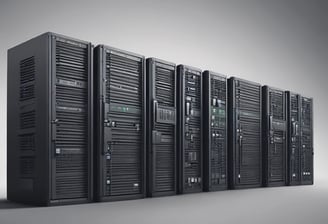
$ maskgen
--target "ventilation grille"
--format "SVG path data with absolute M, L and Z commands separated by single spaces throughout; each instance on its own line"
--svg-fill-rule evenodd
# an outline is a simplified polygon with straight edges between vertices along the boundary
M 30 110 L 32 111 L 22 112 L 20 114 L 20 128 L 22 129 L 35 128 L 35 124 L 36 114 L 35 110 Z
M 155 163 L 153 168 L 153 172 L 155 173 L 154 187 L 154 191 L 159 192 L 163 192 L 174 191 L 176 186 L 175 163 L 176 156 L 175 153 L 175 125 L 163 123 L 156 122 L 153 128 L 156 131 L 161 134 L 161 138 L 162 142 L 154 146 L 155 152 L 154 154 L 155 158 Z M 155 97 L 158 102 L 159 107 L 169 107 L 175 110 L 175 68 L 163 67 L 157 63 L 155 70 Z M 155 114 L 152 116 L 156 116 Z
M 214 186 L 227 183 L 227 178 L 226 176 L 227 172 L 226 168 L 227 162 L 226 147 L 227 142 L 226 135 L 226 95 L 227 97 L 226 79 L 220 78 L 214 78 L 215 76 L 211 78 L 211 90 L 210 102 L 211 108 L 210 115 L 211 131 L 210 166 L 211 175 L 210 177 L 211 185 Z
M 106 81 L 106 103 L 114 103 L 141 108 L 142 96 L 142 90 L 140 87 L 142 80 L 142 75 L 141 77 L 142 69 L 142 60 L 139 58 L 136 60 L 119 55 L 113 54 L 108 53 L 106 59 Z
M 106 58 L 106 84 L 105 97 L 107 106 L 109 106 L 109 113 L 105 114 L 104 118 L 115 124 L 110 128 L 111 136 L 104 136 L 105 139 L 108 139 L 107 145 L 102 146 L 108 149 L 105 170 L 104 182 L 105 186 L 105 196 L 114 196 L 133 195 L 142 193 L 142 173 L 143 139 L 143 123 L 142 118 L 143 94 L 143 59 L 139 57 L 134 57 L 127 54 L 115 52 L 108 52 Z
M 175 90 L 175 79 L 174 74 L 175 76 L 174 70 L 165 69 L 158 66 L 156 68 L 156 72 L 155 79 L 156 85 L 155 89 L 156 93 L 156 100 L 157 98 L 159 104 L 163 106 L 174 107 L 175 105 L 175 94 L 174 96 Z
M 202 145 L 201 140 L 201 77 L 200 73 L 195 74 L 186 70 L 184 77 L 185 85 L 185 102 L 190 104 L 190 110 L 191 111 L 187 112 L 187 107 L 185 112 L 190 113 L 188 124 L 188 131 L 185 131 L 184 136 L 185 140 L 184 149 L 184 185 L 185 189 L 189 189 L 200 190 L 202 187 L 202 176 L 201 169 L 202 171 L 201 152 Z
M 25 179 L 32 179 L 34 177 L 35 163 L 35 157 L 33 156 L 21 156 L 19 162 L 19 168 L 20 178 Z
M 30 100 L 31 99 L 35 98 L 35 60 L 34 56 L 21 60 L 20 65 L 20 101 Z
M 235 170 L 236 168 L 236 183 L 240 185 L 256 185 L 261 184 L 261 113 L 261 86 L 238 80 L 236 80 L 236 94 L 237 128 L 241 132 L 237 132 L 236 147 L 237 152 L 236 153 L 237 157 L 235 159 L 237 160 Z
M 270 163 L 269 171 L 269 175 L 270 181 L 275 182 L 284 181 L 285 179 L 285 144 L 284 140 L 285 132 L 281 131 L 274 131 L 274 135 L 273 138 L 282 140 L 281 141 L 275 141 L 275 144 L 270 144 L 269 149 L 270 154 L 269 159 L 269 165 Z
M 88 118 L 88 50 L 87 46 L 73 43 L 58 39 L 56 42 L 56 113 L 55 146 L 56 160 L 55 195 L 55 199 L 84 198 L 88 197 Z
M 284 96 L 285 96 L 283 91 L 269 91 L 269 102 L 271 102 L 270 105 L 270 113 L 273 117 L 273 119 L 284 120 L 285 120 L 285 113 Z
M 31 134 L 25 134 L 19 135 L 19 142 L 20 150 L 25 151 L 35 151 L 35 134 L 33 133 L 29 133 Z

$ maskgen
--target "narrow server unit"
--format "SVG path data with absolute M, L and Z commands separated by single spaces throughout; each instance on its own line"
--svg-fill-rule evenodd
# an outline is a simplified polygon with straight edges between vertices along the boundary
M 147 169 L 148 173 L 147 184 L 147 194 L 151 197 L 156 196 L 173 195 L 177 193 L 177 175 L 176 130 L 176 92 L 176 64 L 153 58 L 148 58 L 146 62 L 147 72 L 147 112 L 148 116 L 147 141 Z
M 8 200 L 37 205 L 51 205 L 88 202 L 92 200 L 93 184 L 92 176 L 93 120 L 93 75 L 92 71 L 93 63 L 93 48 L 90 43 L 51 33 L 46 33 L 8 50 L 8 124 L 7 129 L 8 137 L 7 192 Z
M 209 191 L 222 190 L 227 189 L 228 185 L 227 162 L 227 85 L 227 80 L 225 76 L 209 71 L 203 71 L 203 109 L 204 145 L 203 151 L 204 157 L 204 190 Z
M 313 146 L 312 115 L 312 99 L 303 97 L 301 95 L 288 91 L 286 92 L 287 102 L 288 140 L 288 163 L 287 176 L 288 185 L 313 184 Z
M 95 48 L 95 62 L 96 114 L 96 135 L 97 137 L 95 145 L 95 198 L 99 201 L 108 201 L 139 198 L 144 197 L 146 192 L 145 177 L 145 144 L 146 140 L 145 129 L 145 87 L 146 81 L 144 75 L 145 58 L 139 55 L 110 47 L 100 45 Z
M 261 133 L 261 105 L 262 101 L 260 84 L 233 77 L 228 80 L 228 110 L 229 118 L 228 116 L 229 149 L 228 153 L 229 175 L 229 187 L 232 189 L 256 187 L 262 187 L 262 150 L 261 146 L 262 142 Z
M 179 172 L 178 181 L 179 179 L 178 187 L 179 193 L 186 193 L 201 192 L 203 188 L 202 146 L 202 70 L 193 67 L 182 65 L 177 66 L 178 92 L 177 100 L 178 104 L 178 138 Z
M 262 91 L 263 93 L 263 131 L 264 135 L 263 140 L 263 154 L 264 172 L 263 174 L 264 186 L 282 186 L 286 185 L 287 172 L 287 129 L 286 100 L 286 96 L 284 91 L 279 89 L 266 86 L 264 86 Z

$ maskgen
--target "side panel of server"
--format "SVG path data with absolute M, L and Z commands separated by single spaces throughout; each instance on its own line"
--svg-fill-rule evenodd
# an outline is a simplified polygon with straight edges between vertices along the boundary
M 226 77 L 216 73 L 208 71 L 204 71 L 203 74 L 203 109 L 204 145 L 204 191 L 210 191 L 226 189 L 228 185 L 227 164 L 227 81 Z
M 284 91 L 265 86 L 264 85 L 263 90 L 263 131 L 264 135 L 263 142 L 264 157 L 263 155 L 264 165 L 264 186 L 281 186 L 286 185 L 286 174 L 287 168 L 286 164 L 287 148 L 287 133 L 286 110 L 286 96 Z
M 8 199 L 35 204 L 48 205 L 52 204 L 90 201 L 92 197 L 92 126 L 93 122 L 92 105 L 92 47 L 90 43 L 81 41 L 51 33 L 46 33 L 10 50 L 8 63 L 9 87 L 8 97 L 9 101 L 8 126 L 14 125 L 8 129 L 8 184 L 8 189 L 14 189 L 8 191 Z M 21 154 L 19 159 L 11 153 Z M 12 119 L 19 120 L 19 125 Z M 13 127 L 21 130 L 14 131 Z M 19 106 L 12 107 L 13 103 Z M 19 115 L 15 110 L 20 110 Z
M 301 155 L 300 157 L 301 163 L 300 162 L 301 172 L 301 184 L 305 185 L 306 184 L 313 184 L 313 180 L 314 176 L 313 171 L 313 101 L 311 98 L 303 97 L 302 95 L 301 100 L 301 147 L 300 151 Z
M 178 117 L 178 135 L 179 167 L 179 192 L 182 193 L 202 192 L 203 183 L 202 152 L 202 74 L 201 70 L 182 65 L 179 65 L 177 70 L 178 74 Z
M 300 184 L 301 176 L 300 169 L 300 165 L 301 135 L 301 100 L 300 95 L 289 92 L 286 92 L 287 102 L 288 135 L 287 141 L 288 140 L 287 154 L 288 160 L 288 178 L 287 176 L 288 185 L 296 185 Z
M 261 128 L 261 86 L 262 85 L 233 77 L 228 80 L 228 98 L 229 118 L 229 151 L 228 155 L 229 159 L 229 184 L 232 189 L 240 188 L 259 187 L 262 185 L 262 171 Z
M 109 47 L 103 46 L 96 46 L 95 53 L 96 62 L 95 71 L 97 95 L 96 96 L 96 117 L 97 127 L 96 132 L 97 136 L 96 147 L 96 168 L 95 172 L 96 180 L 96 199 L 101 201 L 104 200 L 116 200 L 137 198 L 144 197 L 145 191 L 145 109 L 144 96 L 145 98 L 144 57 L 139 55 Z
M 147 61 L 147 108 L 148 115 L 147 142 L 148 143 L 147 150 L 147 170 L 148 172 L 147 187 L 148 196 L 159 196 L 176 194 L 177 186 L 177 179 L 176 134 L 176 68 L 175 64 L 152 58 L 148 58 Z

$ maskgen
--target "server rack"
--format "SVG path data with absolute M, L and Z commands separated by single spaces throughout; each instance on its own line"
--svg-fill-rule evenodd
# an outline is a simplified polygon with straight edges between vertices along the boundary
M 7 194 L 8 200 L 37 205 L 51 205 L 87 202 L 92 200 L 93 193 L 92 167 L 93 131 L 93 113 L 91 109 L 93 105 L 93 46 L 89 43 L 53 33 L 46 33 L 39 36 L 8 50 L 8 100 L 7 135 L 8 139 L 7 152 Z
M 301 154 L 301 134 L 300 130 L 301 124 L 301 95 L 288 91 L 286 92 L 287 104 L 287 121 L 288 133 L 287 137 L 288 142 L 287 147 L 288 151 L 287 152 L 288 161 L 287 178 L 288 185 L 299 185 L 301 182 L 301 168 L 300 166 L 301 162 L 300 158 Z
M 145 182 L 145 167 L 146 163 L 145 152 L 146 143 L 145 127 L 146 117 L 145 98 L 146 84 L 144 75 L 145 57 L 136 54 L 107 46 L 100 45 L 95 48 L 95 84 L 96 94 L 95 98 L 96 102 L 95 112 L 96 116 L 96 134 L 97 138 L 95 142 L 95 199 L 98 201 L 109 201 L 140 198 L 144 197 L 146 189 Z
M 179 179 L 178 187 L 179 193 L 186 193 L 201 192 L 203 187 L 203 171 L 202 162 L 203 158 L 202 143 L 202 87 L 202 71 L 196 68 L 184 65 L 180 65 L 177 67 L 178 89 L 178 94 L 177 98 L 178 106 L 178 138 L 179 172 L 178 181 Z
M 314 176 L 313 169 L 313 154 L 314 156 L 313 147 L 313 99 L 307 97 L 301 96 L 301 145 L 300 154 L 301 152 L 300 158 L 301 164 L 300 162 L 301 174 L 301 184 L 304 185 L 312 185 L 313 183 Z
M 147 184 L 147 194 L 151 197 L 156 196 L 173 195 L 177 193 L 177 164 L 176 141 L 176 104 L 176 65 L 172 63 L 158 59 L 152 58 L 148 58 L 146 63 L 147 67 L 147 116 L 148 120 L 147 137 L 147 169 L 148 173 Z
M 204 148 L 204 189 L 206 191 L 224 190 L 228 188 L 227 159 L 227 103 L 227 78 L 220 74 L 209 71 L 203 71 L 203 106 Z
M 286 185 L 287 157 L 287 131 L 286 100 L 286 96 L 284 91 L 279 89 L 265 86 L 263 88 L 263 131 L 264 135 L 263 142 L 263 146 L 264 154 L 263 152 L 264 171 L 263 178 L 265 186 L 281 186 Z
M 261 85 L 257 83 L 252 82 L 238 78 L 232 77 L 228 81 L 228 115 L 228 130 L 229 136 L 228 141 L 229 149 L 228 153 L 229 175 L 229 187 L 232 189 L 258 187 L 262 187 L 262 171 L 261 124 L 261 112 L 262 108 L 261 103 Z

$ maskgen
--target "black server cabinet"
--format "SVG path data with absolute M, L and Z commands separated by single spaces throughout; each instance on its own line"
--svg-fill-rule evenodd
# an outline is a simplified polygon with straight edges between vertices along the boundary
M 90 43 L 51 33 L 46 33 L 8 50 L 8 102 L 7 135 L 8 139 L 7 152 L 7 196 L 9 200 L 37 205 L 49 205 L 88 202 L 92 200 L 93 190 L 92 172 L 93 126 L 93 47 Z
M 145 141 L 146 136 L 145 133 L 145 90 L 145 58 L 139 55 L 110 47 L 101 45 L 95 48 L 95 87 L 96 91 L 95 102 L 96 127 L 95 132 L 97 137 L 95 143 L 95 199 L 98 201 L 110 201 L 140 198 L 144 197 L 146 188 L 145 183 Z
M 263 155 L 264 170 L 263 177 L 264 186 L 283 186 L 287 184 L 287 131 L 286 98 L 285 91 L 270 87 L 264 86 L 262 91 L 263 93 Z
M 301 137 L 301 146 L 300 153 L 301 183 L 303 185 L 312 185 L 314 180 L 313 165 L 313 157 L 314 153 L 313 148 L 313 99 L 307 97 L 301 96 L 301 133 L 300 131 Z
M 288 185 L 313 184 L 313 119 L 313 102 L 312 98 L 308 98 L 292 92 L 286 90 L 287 106 L 287 119 L 288 125 L 287 146 L 287 163 L 288 167 L 287 172 L 287 181 Z
M 288 165 L 287 172 L 287 181 L 288 185 L 299 185 L 301 182 L 301 170 L 300 166 L 301 160 L 300 161 L 301 151 L 301 96 L 297 94 L 288 91 L 286 92 L 287 102 L 287 120 L 288 124 L 287 125 L 288 129 L 287 140 L 287 156 L 288 160 L 287 167 Z
M 153 58 L 148 58 L 146 62 L 147 72 L 147 117 L 148 121 L 147 134 L 147 193 L 149 197 L 156 196 L 173 195 L 177 193 L 177 164 L 176 141 L 176 99 L 176 64 Z
M 178 90 L 177 103 L 178 101 L 178 138 L 178 159 L 179 163 L 178 180 L 178 189 L 179 193 L 188 193 L 201 192 L 203 188 L 203 154 L 202 147 L 203 147 L 202 134 L 202 71 L 196 68 L 183 65 L 179 65 L 177 68 Z
M 228 131 L 229 134 L 228 143 L 229 148 L 228 153 L 228 161 L 229 169 L 228 173 L 229 177 L 229 188 L 232 189 L 258 187 L 262 187 L 262 140 L 261 119 L 262 103 L 261 86 L 260 84 L 233 77 L 228 80 Z
M 204 190 L 209 191 L 222 190 L 227 189 L 228 185 L 227 162 L 227 109 L 227 79 L 225 76 L 209 71 L 203 71 L 203 122 L 204 146 L 203 150 L 204 158 L 203 165 L 204 163 Z

